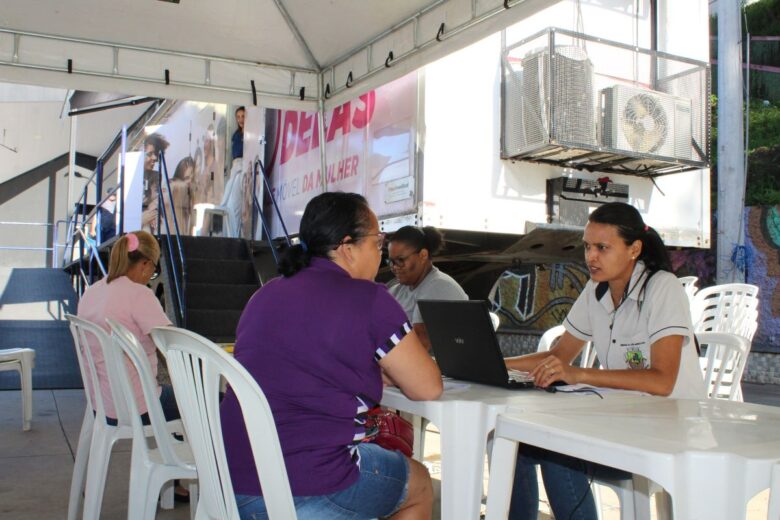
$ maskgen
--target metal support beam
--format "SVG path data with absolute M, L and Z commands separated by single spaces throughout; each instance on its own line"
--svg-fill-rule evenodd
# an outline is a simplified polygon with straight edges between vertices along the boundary
M 311 95 L 302 101 L 289 92 L 295 89 L 275 87 L 293 82 L 295 87 L 313 87 L 319 79 L 319 69 L 287 66 L 185 52 L 149 48 L 140 46 L 0 28 L 0 34 L 13 35 L 13 47 L 8 59 L 0 59 L 0 78 L 13 82 L 22 81 L 63 86 L 76 89 L 91 89 L 120 90 L 130 93 L 163 98 L 231 102 L 247 104 L 253 93 L 248 78 L 274 78 L 271 82 L 258 82 L 257 96 L 265 99 L 267 105 L 303 110 L 315 110 L 317 97 Z M 57 63 L 50 57 L 69 53 L 79 57 L 70 71 L 65 61 Z M 167 84 L 162 70 L 170 67 L 171 79 Z M 26 47 L 36 48 L 36 52 L 30 53 L 23 52 Z M 85 46 L 91 48 L 89 53 L 83 54 Z M 159 63 L 165 64 L 161 70 Z
M 718 147 L 717 268 L 716 283 L 745 282 L 744 249 L 744 207 L 746 178 L 744 164 L 742 74 L 741 30 L 740 15 L 741 2 L 737 0 L 718 0 L 718 7 Z

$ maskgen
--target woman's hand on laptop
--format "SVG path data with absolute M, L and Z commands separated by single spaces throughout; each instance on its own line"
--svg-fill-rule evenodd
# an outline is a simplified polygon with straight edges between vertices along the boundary
M 532 370 L 530 375 L 534 378 L 536 385 L 540 387 L 545 388 L 557 381 L 563 381 L 568 384 L 573 384 L 577 383 L 577 375 L 576 373 L 579 369 L 568 364 L 564 364 L 560 359 L 553 355 L 549 355 Z

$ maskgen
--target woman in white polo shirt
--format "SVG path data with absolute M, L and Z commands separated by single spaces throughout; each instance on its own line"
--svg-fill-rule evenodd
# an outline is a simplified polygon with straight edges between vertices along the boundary
M 650 394 L 678 398 L 702 398 L 706 397 L 694 339 L 688 300 L 680 283 L 670 271 L 668 254 L 662 240 L 655 230 L 646 225 L 638 211 L 627 203 L 608 203 L 597 208 L 590 216 L 583 235 L 586 262 L 591 278 L 564 321 L 566 331 L 549 352 L 541 352 L 506 360 L 509 368 L 531 372 L 539 386 L 545 388 L 555 382 L 642 391 Z M 538 517 L 538 489 L 535 465 L 541 465 L 545 487 L 555 518 L 588 520 L 598 518 L 588 482 L 594 475 L 607 478 L 630 478 L 622 472 L 530 446 L 520 447 L 509 519 L 514 520 Z M 593 343 L 602 369 L 576 367 L 571 364 L 588 340 Z

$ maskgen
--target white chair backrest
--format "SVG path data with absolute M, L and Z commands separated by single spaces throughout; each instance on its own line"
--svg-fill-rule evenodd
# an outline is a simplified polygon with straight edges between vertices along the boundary
M 694 276 L 686 276 L 682 277 L 677 277 L 687 295 L 690 303 L 692 301 L 694 296 L 698 289 L 696 285 L 698 277 Z
M 69 321 L 69 326 L 74 342 L 74 346 L 77 356 L 78 363 L 84 387 L 88 409 L 97 411 L 97 404 L 93 404 L 92 395 L 94 395 L 95 388 L 93 383 L 96 379 L 96 375 L 94 372 L 94 367 L 91 359 L 91 355 L 88 350 L 88 345 L 80 332 L 71 320 L 74 316 L 66 313 L 66 317 Z M 99 406 L 103 411 L 102 399 Z
M 104 400 L 105 396 L 101 393 L 101 380 L 106 377 L 116 415 L 117 423 L 121 426 L 129 426 L 131 421 L 126 402 L 121 393 L 121 385 L 116 365 L 109 361 L 114 353 L 114 347 L 106 331 L 97 325 L 86 320 L 67 314 L 74 340 L 85 386 L 90 385 L 87 394 L 88 403 L 96 413 L 96 418 L 105 421 L 106 414 Z M 93 349 L 100 349 L 105 367 L 105 376 L 99 375 Z M 90 403 L 90 393 L 94 397 Z M 87 377 L 84 376 L 86 367 Z M 91 336 L 92 342 L 88 341 Z
M 712 398 L 742 401 L 741 387 L 740 383 L 750 348 L 750 341 L 743 337 L 732 333 L 716 332 L 700 332 L 695 334 L 702 350 L 706 350 L 705 356 L 701 358 L 704 363 L 704 378 L 708 396 Z
M 125 326 L 111 319 L 106 319 L 108 324 L 112 331 L 112 337 L 115 348 L 115 354 L 112 358 L 116 366 L 121 386 L 130 415 L 135 439 L 133 449 L 142 449 L 144 460 L 152 460 L 151 452 L 138 409 L 128 371 L 135 369 L 138 374 L 156 446 L 163 464 L 171 466 L 187 466 L 186 462 L 181 460 L 176 454 L 173 445 L 182 443 L 173 438 L 169 431 L 159 398 L 157 390 L 157 382 L 143 347 L 136 338 Z M 124 359 L 126 355 L 133 367 L 129 367 Z
M 550 350 L 556 340 L 566 332 L 564 325 L 557 325 L 547 330 L 540 338 L 537 348 L 537 352 L 545 352 Z M 591 368 L 595 364 L 596 352 L 592 347 L 592 343 L 587 341 L 580 354 L 580 366 L 583 368 Z
M 757 328 L 758 314 L 758 287 L 748 284 L 733 283 L 713 286 L 701 289 L 695 294 L 691 310 L 694 321 L 694 332 L 727 332 L 739 335 L 751 341 Z
M 234 359 L 212 342 L 190 331 L 173 327 L 156 327 L 151 333 L 153 339 L 165 356 L 182 417 L 195 458 L 201 492 L 198 517 L 225 520 L 239 519 L 223 442 L 219 402 L 220 383 L 223 377 L 235 394 L 241 407 L 267 509 L 271 519 L 296 519 L 296 513 L 285 465 L 271 409 L 262 391 L 250 373 Z M 205 508 L 205 516 L 201 516 L 201 508 Z
M 540 338 L 537 349 L 537 352 L 544 352 L 549 351 L 555 340 L 562 336 L 565 331 L 565 327 L 562 325 L 557 325 L 547 330 Z
M 497 331 L 500 325 L 500 318 L 498 314 L 494 312 L 489 312 L 489 313 L 494 332 L 495 331 Z

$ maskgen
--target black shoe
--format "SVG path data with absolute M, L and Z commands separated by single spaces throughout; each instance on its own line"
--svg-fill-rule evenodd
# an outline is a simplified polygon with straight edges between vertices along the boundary
M 180 487 L 180 482 L 177 478 L 174 482 L 174 501 L 180 503 L 189 503 L 190 501 L 189 493 L 185 494 L 181 494 L 176 492 L 176 487 Z

